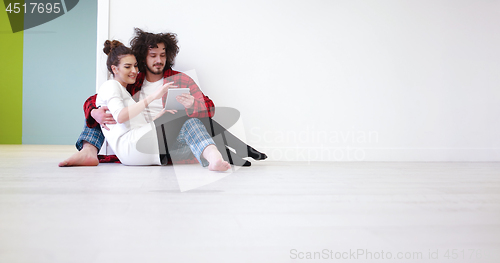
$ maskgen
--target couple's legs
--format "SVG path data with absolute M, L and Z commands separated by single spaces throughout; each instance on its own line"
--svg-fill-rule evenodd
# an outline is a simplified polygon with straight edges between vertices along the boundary
M 171 142 L 177 142 L 171 146 L 174 155 L 176 159 L 183 158 L 191 158 L 193 153 L 203 166 L 208 166 L 209 170 L 218 171 L 224 171 L 230 168 L 230 165 L 224 161 L 221 155 L 215 146 L 213 141 L 203 125 L 198 119 L 179 118 L 174 121 L 169 130 L 168 134 Z M 99 126 L 91 128 L 85 126 L 76 143 L 76 147 L 79 151 L 64 161 L 59 163 L 59 167 L 68 166 L 95 166 L 99 164 L 97 156 L 100 149 L 105 139 Z M 159 143 L 160 153 L 167 153 L 165 148 L 166 144 Z M 165 137 L 163 137 L 164 133 L 157 132 L 162 135 L 163 141 Z
M 250 163 L 239 157 L 251 157 L 259 161 L 268 157 L 264 154 L 259 152 L 245 143 L 229 132 L 225 128 L 215 121 L 205 117 L 202 121 L 208 132 L 215 141 L 215 144 L 224 159 L 238 165 L 249 165 Z M 64 161 L 58 164 L 60 166 L 96 166 L 99 162 L 97 155 L 104 141 L 104 137 L 100 127 L 90 128 L 84 125 L 84 129 L 77 141 L 76 146 L 79 151 Z M 157 129 L 157 134 L 162 135 L 158 137 L 160 153 L 167 154 L 168 152 L 166 141 L 176 141 L 176 137 L 179 133 L 185 121 L 189 119 L 185 114 L 178 116 L 166 114 L 155 122 Z M 237 157 L 224 146 L 227 145 L 235 150 Z M 163 123 L 171 123 L 171 125 L 160 125 Z
M 98 166 L 99 162 L 97 155 L 104 141 L 104 136 L 99 126 L 97 126 L 94 128 L 90 128 L 85 125 L 84 124 L 84 128 L 77 141 L 76 146 L 78 152 L 74 154 L 69 158 L 59 163 L 59 167 L 72 166 Z

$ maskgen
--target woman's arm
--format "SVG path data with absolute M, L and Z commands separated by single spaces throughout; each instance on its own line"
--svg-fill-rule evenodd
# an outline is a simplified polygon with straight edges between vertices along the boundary
M 172 86 L 173 82 L 165 83 L 162 87 L 157 90 L 152 94 L 148 96 L 144 99 L 130 106 L 123 108 L 118 115 L 117 120 L 118 123 L 123 123 L 130 120 L 131 119 L 138 115 L 153 101 L 160 98 L 165 94 L 167 93 L 169 88 L 173 87 L 177 87 L 176 86 Z

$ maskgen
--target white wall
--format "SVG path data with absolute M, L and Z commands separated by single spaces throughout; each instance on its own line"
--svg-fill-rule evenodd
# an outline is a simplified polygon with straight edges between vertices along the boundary
M 229 1 L 178 0 L 174 1 L 146 0 L 110 0 L 110 38 L 130 41 L 135 26 L 153 32 L 177 32 L 181 50 L 176 61 L 175 70 L 196 70 L 202 90 L 215 101 L 216 105 L 233 107 L 241 111 L 245 129 L 235 131 L 241 135 L 245 132 L 247 141 L 270 154 L 271 160 L 350 161 L 500 161 L 500 105 L 500 0 L 396 0 L 392 1 L 360 0 L 265 1 L 261 0 Z

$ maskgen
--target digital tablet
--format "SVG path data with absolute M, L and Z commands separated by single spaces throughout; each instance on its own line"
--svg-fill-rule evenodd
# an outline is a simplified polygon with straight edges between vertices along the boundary
M 186 93 L 190 94 L 190 89 L 188 88 L 172 88 L 168 90 L 167 97 L 165 104 L 165 109 L 168 110 L 184 110 L 185 106 L 180 103 L 176 100 L 176 97 L 182 94 Z

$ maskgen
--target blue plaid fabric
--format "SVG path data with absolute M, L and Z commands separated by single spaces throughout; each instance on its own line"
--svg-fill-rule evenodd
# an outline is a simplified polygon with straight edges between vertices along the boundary
M 201 165 L 205 167 L 209 165 L 208 161 L 202 157 L 203 150 L 208 146 L 215 143 L 208 132 L 203 124 L 199 119 L 195 118 L 191 118 L 186 121 L 182 127 L 175 143 L 172 148 L 169 144 L 169 152 L 173 162 L 179 161 L 191 158 L 194 155 Z
M 91 144 L 95 146 L 99 151 L 105 139 L 103 134 L 99 125 L 93 128 L 89 128 L 85 123 L 84 128 L 77 141 L 75 145 L 79 152 L 83 147 L 83 142 L 86 141 Z

